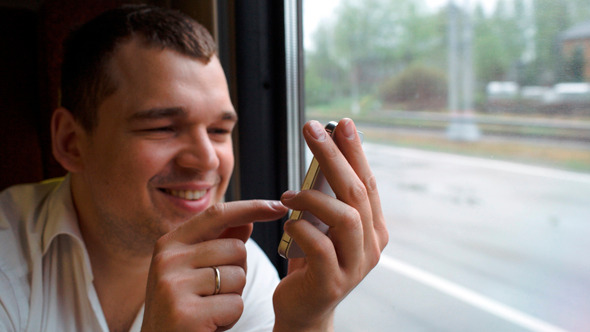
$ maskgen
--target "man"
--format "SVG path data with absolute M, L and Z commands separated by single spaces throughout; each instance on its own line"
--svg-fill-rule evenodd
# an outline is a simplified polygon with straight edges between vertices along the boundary
M 280 202 L 259 200 L 221 203 L 233 168 L 231 133 L 237 120 L 212 38 L 203 27 L 179 13 L 142 5 L 108 11 L 76 31 L 67 41 L 62 72 L 62 106 L 55 111 L 51 122 L 53 154 L 69 173 L 64 179 L 10 188 L 0 195 L 0 331 L 214 331 L 232 328 L 239 331 L 321 331 L 332 329 L 335 307 L 377 263 L 388 238 L 375 181 L 364 156 L 354 124 L 348 119 L 341 120 L 333 141 L 316 121 L 305 124 L 303 132 L 310 148 L 317 157 L 339 200 L 315 191 L 285 192 Z M 285 229 L 305 251 L 307 258 L 290 260 L 289 273 L 281 282 L 261 250 L 249 238 L 254 221 L 277 220 L 290 208 L 312 212 L 330 226 L 328 237 L 305 222 L 286 223 Z

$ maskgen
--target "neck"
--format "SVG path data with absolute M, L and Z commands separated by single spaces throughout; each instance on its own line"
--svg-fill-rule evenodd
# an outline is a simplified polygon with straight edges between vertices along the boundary
M 151 256 L 151 250 L 134 250 L 130 247 L 118 242 L 116 237 L 108 234 L 113 232 L 106 229 L 109 223 L 84 217 L 74 198 L 74 203 L 78 209 L 80 230 L 89 256 L 94 278 L 93 282 L 104 314 L 111 331 L 128 331 L 144 301 Z M 73 197 L 76 197 L 73 187 Z M 89 213 L 96 216 L 97 214 Z
M 138 254 L 114 245 L 108 241 L 103 241 L 102 236 L 96 236 L 97 232 L 81 227 L 81 232 L 85 242 L 90 259 L 94 275 L 95 280 L 106 279 L 112 282 L 123 282 L 128 279 L 137 281 L 142 280 L 146 281 L 151 260 L 151 254 Z
M 154 244 L 132 236 L 131 231 L 125 224 L 125 220 L 115 220 L 100 211 L 92 204 L 87 203 L 93 201 L 92 197 L 84 197 L 88 194 L 82 189 L 77 177 L 72 176 L 72 192 L 73 202 L 78 214 L 80 231 L 84 240 L 90 259 L 95 279 L 113 279 L 122 280 L 140 278 L 135 280 L 147 280 L 147 276 Z
M 108 245 L 110 241 L 101 241 L 100 236 L 96 237 L 97 233 L 81 227 L 82 232 L 90 259 L 94 277 L 93 283 L 110 331 L 128 331 L 136 317 L 138 312 L 145 300 L 145 295 L 148 273 L 152 255 L 133 255 L 130 251 Z

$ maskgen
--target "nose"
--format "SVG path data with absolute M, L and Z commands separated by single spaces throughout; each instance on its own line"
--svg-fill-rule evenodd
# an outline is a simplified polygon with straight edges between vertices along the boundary
M 180 167 L 194 169 L 202 172 L 217 169 L 220 162 L 215 147 L 208 134 L 205 128 L 192 131 L 192 133 L 188 134 L 184 142 L 183 148 L 175 160 Z

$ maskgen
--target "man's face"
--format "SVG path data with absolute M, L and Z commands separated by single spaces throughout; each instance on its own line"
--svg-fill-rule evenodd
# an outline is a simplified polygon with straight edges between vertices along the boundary
M 110 72 L 117 87 L 116 92 L 104 100 L 98 110 L 98 126 L 85 140 L 83 146 L 84 170 L 80 173 L 85 184 L 85 192 L 81 202 L 75 202 L 86 209 L 86 214 L 116 231 L 118 236 L 131 236 L 138 240 L 153 241 L 223 198 L 234 165 L 231 134 L 237 119 L 229 95 L 224 73 L 216 56 L 208 63 L 185 56 L 172 50 L 145 47 L 133 40 L 117 49 L 110 65 Z

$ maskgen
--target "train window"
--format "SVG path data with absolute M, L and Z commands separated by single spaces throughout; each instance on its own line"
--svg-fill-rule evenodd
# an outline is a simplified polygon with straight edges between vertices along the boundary
M 590 262 L 583 253 L 590 251 L 590 103 L 590 3 L 586 0 L 303 0 L 303 30 L 305 65 L 305 117 L 324 121 L 351 116 L 365 135 L 364 147 L 377 178 L 390 233 L 390 241 L 377 268 L 366 279 L 337 309 L 336 331 L 581 331 L 590 329 Z

